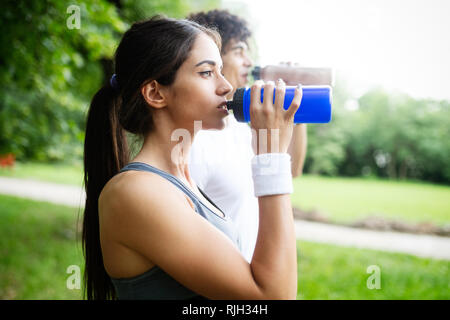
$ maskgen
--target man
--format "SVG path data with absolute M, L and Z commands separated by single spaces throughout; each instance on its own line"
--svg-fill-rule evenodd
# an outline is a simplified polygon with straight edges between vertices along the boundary
M 193 178 L 197 184 L 208 196 L 233 222 L 238 229 L 240 250 L 247 261 L 251 262 L 258 232 L 259 215 L 258 200 L 254 195 L 251 166 L 251 160 L 254 155 L 252 147 L 252 135 L 250 125 L 236 121 L 231 113 L 226 119 L 227 124 L 225 129 L 220 131 L 199 131 L 191 148 L 190 171 Z M 236 89 L 247 85 L 249 75 L 253 64 L 248 52 L 248 46 L 247 39 L 252 35 L 243 19 L 224 10 L 213 10 L 206 13 L 202 12 L 191 15 L 187 18 L 203 25 L 216 28 L 222 38 L 222 45 L 223 75 L 231 84 L 234 88 L 227 98 L 231 100 Z M 292 140 L 288 151 L 291 156 L 292 176 L 296 177 L 302 172 L 306 151 L 306 124 L 297 124 L 294 129 Z

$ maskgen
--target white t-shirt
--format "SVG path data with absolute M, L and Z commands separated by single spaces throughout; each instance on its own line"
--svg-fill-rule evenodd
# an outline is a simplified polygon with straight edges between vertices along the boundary
M 251 166 L 251 160 L 254 155 L 251 143 L 252 139 L 251 129 L 248 124 L 237 122 L 233 115 L 228 115 L 226 119 L 226 127 L 222 130 L 201 130 L 197 133 L 191 148 L 189 168 L 192 177 L 197 184 L 220 209 L 232 220 L 238 231 L 241 252 L 247 261 L 251 262 L 258 232 L 259 216 L 258 201 L 254 194 Z

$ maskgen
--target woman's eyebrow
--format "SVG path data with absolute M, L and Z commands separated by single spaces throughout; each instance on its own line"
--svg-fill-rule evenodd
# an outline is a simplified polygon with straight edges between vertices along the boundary
M 216 62 L 211 60 L 204 60 L 200 62 L 195 65 L 195 67 L 200 66 L 202 64 L 206 63 L 213 66 L 216 66 Z

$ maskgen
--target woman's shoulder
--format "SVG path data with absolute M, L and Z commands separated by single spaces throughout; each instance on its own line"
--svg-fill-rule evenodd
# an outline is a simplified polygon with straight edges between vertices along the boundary
M 107 211 L 120 211 L 125 212 L 129 209 L 135 208 L 141 205 L 148 205 L 161 203 L 184 199 L 180 195 L 177 189 L 171 182 L 155 173 L 139 171 L 127 171 L 118 174 L 108 181 L 101 192 L 99 199 L 99 210 L 104 209 Z

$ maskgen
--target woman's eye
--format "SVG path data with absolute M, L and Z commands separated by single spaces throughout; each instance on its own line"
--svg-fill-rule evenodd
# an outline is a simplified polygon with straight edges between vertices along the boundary
M 212 75 L 212 71 L 202 71 L 204 72 L 199 72 L 199 74 L 203 76 L 208 77 Z

